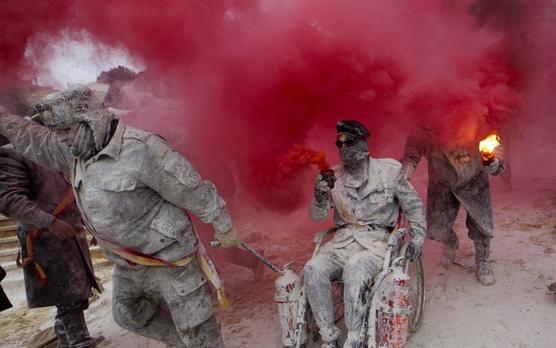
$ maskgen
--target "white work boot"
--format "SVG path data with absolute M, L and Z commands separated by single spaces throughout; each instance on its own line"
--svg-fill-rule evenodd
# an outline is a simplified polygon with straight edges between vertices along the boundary
M 474 242 L 475 248 L 476 274 L 478 280 L 481 284 L 486 285 L 491 285 L 495 283 L 494 274 L 490 266 L 487 261 L 490 253 L 490 240 L 484 241 Z
M 455 259 L 456 251 L 459 245 L 459 241 L 456 239 L 457 240 L 453 243 L 443 243 L 443 247 L 441 255 L 441 265 L 445 267 L 447 267 L 454 263 Z
M 476 273 L 478 281 L 483 285 L 493 285 L 495 282 L 494 274 L 488 263 L 489 262 L 484 261 L 480 262 L 476 265 Z

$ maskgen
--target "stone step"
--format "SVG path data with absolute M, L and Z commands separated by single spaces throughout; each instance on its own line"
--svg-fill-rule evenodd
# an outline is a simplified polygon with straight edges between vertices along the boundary
M 0 232 L 11 231 L 16 231 L 17 229 L 17 225 L 16 223 L 12 221 L 11 223 L 3 226 L 0 226 Z
M 0 223 L 0 227 L 15 225 L 16 223 L 15 221 L 11 220 L 1 220 Z
M 91 257 L 94 261 L 96 258 L 105 258 L 99 246 L 90 246 L 89 248 L 91 256 Z
M 5 216 L 1 214 L 0 215 L 0 222 L 7 220 L 11 220 Z
M 16 223 L 14 221 L 2 215 L 0 215 L 0 226 L 3 226 L 12 224 Z
M 2 232 L 0 232 L 0 238 L 3 238 L 12 237 L 16 236 L 17 232 L 17 231 L 15 228 L 14 230 L 10 230 Z
M 17 229 L 17 225 L 14 223 L 11 224 L 13 225 L 1 226 L 0 227 L 0 238 L 11 237 L 16 235 Z
M 11 248 L 16 247 L 19 245 L 19 241 L 17 237 L 18 236 L 11 236 L 7 237 L 4 237 L 0 238 L 0 249 Z
M 0 266 L 8 273 L 14 270 L 17 270 L 17 265 L 14 259 L 9 261 L 4 261 L 0 262 Z
M 15 262 L 19 249 L 19 247 L 12 247 L 8 248 L 4 248 L 0 249 L 0 262 L 12 261 Z

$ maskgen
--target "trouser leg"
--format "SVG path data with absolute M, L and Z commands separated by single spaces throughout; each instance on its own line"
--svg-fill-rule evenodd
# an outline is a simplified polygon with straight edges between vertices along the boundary
M 475 249 L 475 254 L 476 272 L 477 278 L 482 285 L 492 285 L 495 281 L 494 274 L 488 262 L 490 251 L 490 243 L 491 237 L 485 235 L 480 225 L 469 215 L 467 215 L 466 223 L 469 233 L 469 237 L 473 240 Z
M 183 295 L 175 292 L 169 295 L 167 293 L 165 296 L 173 321 L 174 326 L 180 339 L 186 347 L 213 348 L 217 348 L 224 347 L 219 326 L 211 312 L 213 312 L 210 294 L 206 285 L 204 285 L 190 293 Z
M 67 347 L 84 348 L 95 347 L 95 341 L 90 335 L 87 327 L 83 311 L 88 307 L 88 300 L 84 300 L 77 303 L 69 305 L 61 305 L 57 306 L 57 312 L 55 324 L 55 332 L 60 340 L 59 343 L 61 347 Z
M 220 331 L 220 327 L 215 317 L 211 316 L 208 320 L 196 326 L 190 328 L 177 330 L 180 341 L 179 347 L 211 348 L 224 348 L 223 340 Z
M 460 202 L 450 190 L 449 187 L 437 183 L 433 184 L 429 184 L 429 188 L 427 194 L 427 223 L 428 227 L 427 238 L 443 243 L 443 247 L 441 257 L 441 265 L 448 266 L 454 262 L 457 247 L 459 243 L 458 238 L 453 228 L 454 223 L 457 217 L 460 206 Z
M 437 184 L 436 185 L 430 186 L 427 192 L 427 238 L 446 244 L 444 245 L 457 246 L 458 240 L 457 236 L 453 229 L 453 226 L 458 214 L 459 210 L 461 204 L 454 194 L 445 186 Z
M 195 259 L 192 263 L 184 267 L 164 270 L 160 276 L 160 284 L 165 284 L 160 287 L 161 296 L 164 302 L 169 309 L 173 321 L 174 327 L 183 345 L 187 347 L 212 348 L 219 348 L 224 346 L 219 327 L 213 315 L 214 311 L 209 290 L 202 272 L 197 261 Z
M 305 266 L 303 272 L 303 279 L 308 301 L 311 307 L 313 315 L 318 326 L 322 340 L 325 342 L 335 342 L 340 336 L 341 332 L 334 322 L 334 318 L 331 280 L 340 278 L 345 263 L 347 259 L 347 255 L 342 255 L 345 251 L 337 248 L 336 250 L 320 253 L 310 260 Z
M 345 266 L 343 274 L 344 284 L 344 293 L 345 321 L 348 331 L 348 336 L 343 348 L 359 348 L 363 343 L 360 338 L 360 334 L 364 321 L 366 302 L 366 293 L 371 288 L 373 280 L 380 271 L 383 264 L 383 257 L 379 256 L 373 250 L 368 250 L 357 253 L 351 256 Z
M 112 309 L 114 320 L 122 327 L 135 333 L 178 347 L 184 347 L 176 330 L 172 319 L 169 310 L 160 305 L 153 297 L 148 297 L 143 288 L 140 280 L 149 276 L 146 269 L 140 270 L 127 270 L 117 265 L 114 270 L 113 279 L 113 294 Z
M 490 243 L 491 237 L 485 234 L 485 233 L 479 224 L 468 214 L 466 220 L 466 225 L 468 229 L 468 234 L 469 238 L 473 240 L 475 247 L 475 259 L 477 263 L 489 261 L 488 260 L 490 252 Z

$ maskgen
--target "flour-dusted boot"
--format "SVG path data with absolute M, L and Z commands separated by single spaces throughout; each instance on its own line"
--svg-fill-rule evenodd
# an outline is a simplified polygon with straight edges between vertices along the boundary
M 455 238 L 455 242 L 449 243 L 443 243 L 443 247 L 441 255 L 441 265 L 445 267 L 447 267 L 454 263 L 455 259 L 456 251 L 459 245 L 459 240 Z
M 476 274 L 478 280 L 481 284 L 486 285 L 491 285 L 495 283 L 495 279 L 494 274 L 488 262 L 488 258 L 490 253 L 490 240 L 485 241 L 474 242 L 475 248 Z

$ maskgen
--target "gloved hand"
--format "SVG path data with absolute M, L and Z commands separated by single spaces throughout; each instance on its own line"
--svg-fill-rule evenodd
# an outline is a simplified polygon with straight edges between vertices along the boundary
M 51 225 L 48 228 L 57 238 L 62 239 L 68 239 L 73 237 L 77 234 L 77 230 L 71 225 L 63 220 L 62 220 L 55 218 Z
M 315 199 L 318 203 L 323 203 L 329 200 L 330 198 L 330 187 L 329 187 L 327 182 L 323 180 L 322 175 L 318 175 L 315 185 L 314 193 Z
M 233 226 L 228 232 L 224 233 L 217 233 L 215 234 L 215 238 L 221 243 L 219 247 L 226 248 L 232 247 L 236 246 L 240 246 L 241 240 L 235 228 Z
M 488 161 L 487 165 L 489 174 L 493 174 L 497 172 L 499 170 L 500 164 L 500 160 L 496 158 L 491 159 L 493 160 Z
M 416 237 L 412 238 L 406 250 L 406 257 L 412 261 L 416 260 L 421 254 L 422 252 L 423 244 L 423 240 L 420 238 L 414 238 Z

